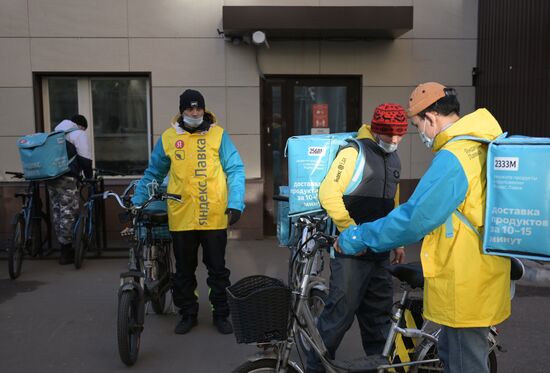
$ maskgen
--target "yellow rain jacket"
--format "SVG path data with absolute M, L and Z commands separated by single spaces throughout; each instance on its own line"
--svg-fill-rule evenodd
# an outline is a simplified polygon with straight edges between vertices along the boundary
M 168 200 L 169 227 L 170 231 L 207 230 L 227 229 L 228 219 L 226 208 L 232 208 L 243 212 L 244 206 L 245 178 L 244 167 L 239 154 L 224 129 L 216 124 L 215 116 L 207 111 L 204 117 L 205 121 L 198 130 L 192 133 L 186 131 L 179 126 L 179 115 L 174 118 L 172 126 L 163 133 L 154 148 L 148 167 L 138 185 L 132 201 L 135 205 L 140 205 L 147 200 L 147 184 L 155 180 L 160 184 L 168 173 L 169 178 L 167 192 L 181 195 L 183 203 Z
M 493 116 L 485 109 L 480 109 L 465 116 L 436 136 L 433 147 L 436 154 L 431 164 L 409 200 L 394 210 L 385 218 L 356 227 L 352 227 L 341 234 L 339 242 L 342 249 L 346 254 L 361 252 L 367 247 L 377 252 L 412 243 L 424 238 L 421 253 L 421 257 L 425 279 L 424 298 L 424 314 L 427 319 L 452 327 L 485 327 L 498 324 L 510 316 L 510 262 L 508 258 L 486 255 L 482 254 L 482 243 L 477 234 L 453 212 L 457 209 L 481 232 L 483 231 L 486 193 L 486 166 L 487 146 L 478 142 L 466 140 L 450 141 L 453 137 L 468 135 L 492 140 L 503 132 Z
M 321 204 L 336 225 L 340 232 L 352 225 L 357 225 L 347 209 L 344 200 L 344 194 L 354 174 L 358 154 L 358 150 L 354 146 L 349 146 L 339 151 L 321 185 L 319 191 L 319 199 Z M 357 139 L 369 139 L 376 141 L 371 131 L 370 125 L 362 125 L 357 134 Z M 399 205 L 399 189 L 398 187 L 394 197 L 394 207 Z

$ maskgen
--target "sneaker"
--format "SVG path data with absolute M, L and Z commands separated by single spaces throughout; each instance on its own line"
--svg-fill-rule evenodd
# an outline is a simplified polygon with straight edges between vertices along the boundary
M 225 317 L 214 317 L 213 319 L 213 323 L 221 334 L 229 334 L 233 333 L 233 329 L 231 324 L 227 318 Z
M 195 316 L 182 316 L 182 318 L 178 324 L 176 326 L 174 332 L 177 334 L 185 334 L 189 332 L 192 328 L 198 324 L 197 317 Z

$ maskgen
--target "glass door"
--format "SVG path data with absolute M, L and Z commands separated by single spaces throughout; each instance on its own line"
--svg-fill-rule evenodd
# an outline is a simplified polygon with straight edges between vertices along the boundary
M 285 146 L 288 138 L 297 135 L 323 134 L 353 131 L 359 129 L 361 114 L 361 76 L 267 76 L 262 83 L 262 167 L 264 182 L 264 235 L 274 235 L 276 230 L 276 218 L 272 196 L 279 193 L 279 186 L 288 184 L 288 161 L 285 155 Z

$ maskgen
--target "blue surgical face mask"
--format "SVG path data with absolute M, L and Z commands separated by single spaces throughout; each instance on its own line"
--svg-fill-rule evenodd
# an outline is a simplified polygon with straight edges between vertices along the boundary
M 192 128 L 196 128 L 201 125 L 201 124 L 203 121 L 203 116 L 196 118 L 188 116 L 184 114 L 183 116 L 183 120 L 185 124 Z
M 434 141 L 435 140 L 431 138 L 426 135 L 425 132 L 420 130 L 420 128 L 418 128 L 420 138 L 423 143 L 428 149 L 432 149 Z M 425 123 L 426 118 L 422 121 Z M 424 131 L 425 129 L 425 124 L 424 126 Z
M 391 153 L 396 151 L 398 147 L 398 144 L 396 143 L 387 143 L 382 140 L 379 137 L 377 143 L 380 148 L 385 152 L 387 153 Z

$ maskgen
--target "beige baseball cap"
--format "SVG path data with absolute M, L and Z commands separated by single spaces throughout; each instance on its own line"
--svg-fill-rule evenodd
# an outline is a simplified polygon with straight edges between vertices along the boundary
M 427 82 L 419 85 L 414 89 L 410 96 L 407 111 L 407 115 L 409 118 L 416 115 L 446 95 L 445 92 L 445 86 L 439 83 L 435 82 Z

